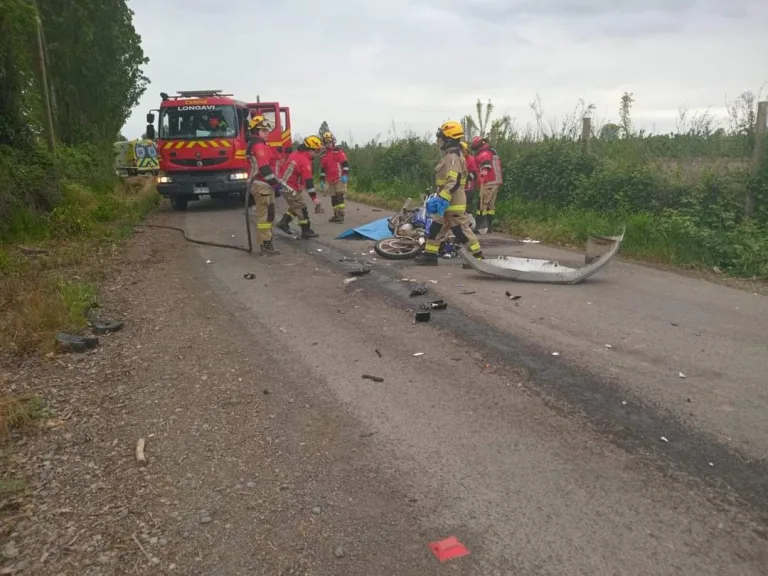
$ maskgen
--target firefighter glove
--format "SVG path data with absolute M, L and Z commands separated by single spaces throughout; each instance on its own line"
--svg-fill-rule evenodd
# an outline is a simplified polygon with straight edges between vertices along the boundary
M 349 181 L 349 177 L 347 174 L 343 174 L 345 175 L 342 175 L 340 180 L 341 180 L 342 183 L 346 183 Z
M 438 196 L 435 196 L 426 201 L 426 210 L 427 214 L 436 214 L 439 216 L 443 216 L 450 203 L 445 199 Z

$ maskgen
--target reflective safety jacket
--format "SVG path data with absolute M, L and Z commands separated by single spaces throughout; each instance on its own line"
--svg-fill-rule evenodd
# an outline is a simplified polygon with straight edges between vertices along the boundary
M 475 190 L 477 181 L 478 173 L 478 166 L 475 157 L 469 154 L 465 156 L 467 171 L 467 178 L 465 188 L 466 191 L 471 191 Z
M 257 138 L 250 143 L 248 149 L 248 155 L 251 162 L 252 169 L 255 169 L 256 173 L 254 180 L 264 182 L 274 187 L 278 185 L 279 182 L 276 175 L 277 169 L 277 164 L 280 157 L 277 151 L 263 140 Z
M 475 157 L 479 170 L 479 180 L 481 185 L 488 184 L 502 184 L 502 171 L 500 159 L 497 152 L 491 147 L 486 145 L 477 153 Z
M 294 190 L 299 191 L 306 190 L 312 197 L 316 193 L 314 188 L 313 175 L 313 163 L 311 153 L 307 150 L 296 150 L 289 155 L 281 172 L 281 180 Z
M 466 196 L 464 192 L 463 184 L 467 178 L 467 170 L 466 163 L 461 150 L 458 146 L 454 148 L 449 148 L 435 170 L 436 174 L 435 180 L 438 196 L 450 202 L 447 211 L 464 213 L 466 207 Z
M 320 160 L 320 179 L 332 184 L 338 182 L 343 174 L 349 176 L 349 166 L 347 157 L 343 149 L 339 147 L 334 147 L 333 149 L 325 151 Z

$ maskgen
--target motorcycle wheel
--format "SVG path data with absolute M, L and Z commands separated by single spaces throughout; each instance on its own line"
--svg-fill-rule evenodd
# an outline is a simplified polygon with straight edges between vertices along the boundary
M 414 258 L 423 250 L 416 240 L 406 237 L 397 237 L 384 239 L 377 242 L 374 247 L 375 252 L 383 258 L 393 260 L 404 260 Z

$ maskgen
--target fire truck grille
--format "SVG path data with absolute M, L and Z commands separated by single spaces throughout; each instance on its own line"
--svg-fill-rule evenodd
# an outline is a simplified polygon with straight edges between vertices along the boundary
M 179 159 L 171 158 L 170 162 L 176 165 L 181 166 L 190 167 L 194 167 L 198 166 L 198 162 L 202 162 L 202 166 L 213 166 L 221 164 L 227 162 L 228 158 L 224 157 L 222 158 L 207 158 L 198 160 L 194 159 Z

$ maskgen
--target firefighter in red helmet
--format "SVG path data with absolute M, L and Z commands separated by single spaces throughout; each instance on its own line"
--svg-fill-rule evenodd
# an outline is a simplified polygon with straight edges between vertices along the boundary
M 502 171 L 500 159 L 498 153 L 493 149 L 485 138 L 478 136 L 472 139 L 471 148 L 475 155 L 479 171 L 479 183 L 480 187 L 478 208 L 476 212 L 478 232 L 484 234 L 491 231 L 492 224 L 495 214 L 495 205 L 499 189 L 502 183 Z
M 476 159 L 469 153 L 469 146 L 464 140 L 461 143 L 462 150 L 466 163 L 468 175 L 465 187 L 465 191 L 467 204 L 467 214 L 474 214 L 474 201 L 476 188 L 477 184 L 478 170 Z

